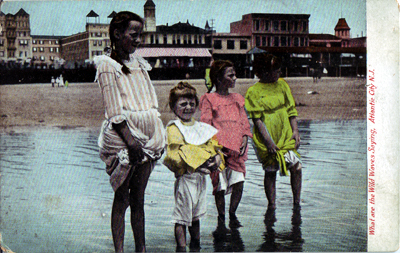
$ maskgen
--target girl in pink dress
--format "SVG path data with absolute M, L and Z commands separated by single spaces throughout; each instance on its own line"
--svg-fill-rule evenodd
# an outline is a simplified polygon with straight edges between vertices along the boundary
M 223 172 L 215 171 L 210 174 L 213 186 L 213 192 L 218 212 L 218 226 L 225 226 L 225 194 L 232 193 L 229 208 L 230 227 L 240 227 L 241 225 L 236 216 L 236 211 L 241 200 L 246 171 L 245 162 L 247 159 L 247 149 L 248 137 L 252 137 L 250 126 L 244 107 L 244 97 L 236 93 L 229 93 L 229 89 L 235 87 L 236 75 L 233 64 L 229 61 L 216 60 L 212 65 L 210 71 L 210 77 L 212 85 L 208 92 L 201 97 L 200 103 L 201 117 L 201 121 L 210 124 L 219 130 L 216 136 L 219 144 L 223 146 L 222 150 L 225 156 L 226 168 Z M 217 90 L 213 93 L 209 93 L 214 85 Z

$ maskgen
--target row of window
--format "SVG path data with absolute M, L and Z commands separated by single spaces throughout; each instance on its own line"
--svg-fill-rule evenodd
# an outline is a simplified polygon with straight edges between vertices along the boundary
M 34 39 L 33 41 L 32 39 L 32 44 L 45 44 L 45 41 L 43 40 L 38 40 Z M 45 40 L 49 43 L 46 44 L 54 44 L 58 45 L 59 43 L 59 41 L 57 40 Z
M 280 20 L 273 20 L 275 21 L 267 20 L 261 20 L 255 19 L 257 20 L 253 20 L 253 30 L 256 31 L 289 31 L 298 32 L 300 31 L 305 32 L 308 30 L 307 25 L 307 21 L 300 21 L 296 20 L 289 22 L 290 21 Z
M 45 48 L 43 47 L 33 47 L 32 50 L 34 52 L 45 52 Z M 49 49 L 48 47 L 49 52 L 54 52 L 59 53 L 59 49 L 58 47 L 52 48 L 54 47 L 50 47 Z
M 235 40 L 227 40 L 227 49 L 232 50 L 236 49 L 235 48 Z M 246 40 L 240 40 L 239 43 L 240 43 L 239 48 L 243 50 L 249 49 L 248 48 L 248 44 Z M 214 49 L 222 49 L 222 40 L 214 40 Z
M 46 57 L 44 56 L 38 56 L 40 57 L 36 56 L 33 56 L 33 60 L 37 60 L 44 61 L 46 60 Z M 53 56 L 51 56 L 48 58 L 52 61 L 54 61 L 55 57 Z
M 298 37 L 278 36 L 256 36 L 255 38 L 256 46 L 269 46 L 279 47 L 279 46 L 283 47 L 288 46 L 300 47 L 307 46 L 308 42 L 307 38 L 303 37 Z
M 193 44 L 195 45 L 204 43 L 202 35 L 188 35 L 184 34 L 183 36 L 174 34 L 172 36 L 172 44 L 174 45 L 178 45 L 182 44 L 185 45 L 189 45 Z M 159 35 L 150 34 L 150 44 L 161 44 L 160 40 Z M 168 38 L 167 34 L 165 34 L 161 37 L 163 38 L 163 42 L 162 44 L 168 44 Z M 143 41 L 146 41 L 146 38 L 143 38 Z

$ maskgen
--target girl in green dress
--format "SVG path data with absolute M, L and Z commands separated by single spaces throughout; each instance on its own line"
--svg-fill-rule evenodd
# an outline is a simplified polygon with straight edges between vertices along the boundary
M 288 84 L 280 77 L 282 60 L 270 54 L 261 54 L 254 59 L 253 68 L 255 73 L 260 80 L 249 88 L 245 97 L 245 107 L 254 123 L 254 128 L 253 139 L 255 146 L 257 156 L 265 171 L 264 185 L 266 196 L 268 200 L 268 209 L 275 209 L 276 189 L 276 173 L 279 169 L 281 175 L 286 176 L 290 170 L 293 198 L 293 203 L 295 207 L 300 207 L 300 197 L 302 176 L 300 156 L 297 150 L 300 145 L 300 137 L 296 120 L 297 112 L 295 108 L 295 103 Z

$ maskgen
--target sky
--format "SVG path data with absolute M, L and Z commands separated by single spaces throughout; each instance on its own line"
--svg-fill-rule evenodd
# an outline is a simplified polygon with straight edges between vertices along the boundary
M 309 33 L 317 33 L 334 34 L 334 28 L 339 18 L 345 18 L 350 28 L 351 38 L 366 36 L 366 0 L 153 0 L 156 6 L 156 25 L 170 25 L 180 22 L 188 22 L 203 29 L 207 20 L 217 32 L 230 32 L 230 23 L 241 20 L 242 16 L 249 13 L 279 13 L 310 14 Z M 106 17 L 113 11 L 129 10 L 143 16 L 144 12 L 143 7 L 147 0 L 51 0 L 27 0 L 4 0 L 0 10 L 6 14 L 15 14 L 21 7 L 30 15 L 31 29 L 31 35 L 70 35 L 85 31 L 86 15 L 92 10 L 99 15 L 100 23 L 109 23 L 110 19 Z M 93 18 L 88 22 L 94 22 Z

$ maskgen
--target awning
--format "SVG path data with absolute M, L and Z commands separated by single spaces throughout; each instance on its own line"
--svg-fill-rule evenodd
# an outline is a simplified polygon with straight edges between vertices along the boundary
M 211 55 L 207 48 L 203 48 L 137 48 L 134 54 L 143 57 L 211 57 Z

